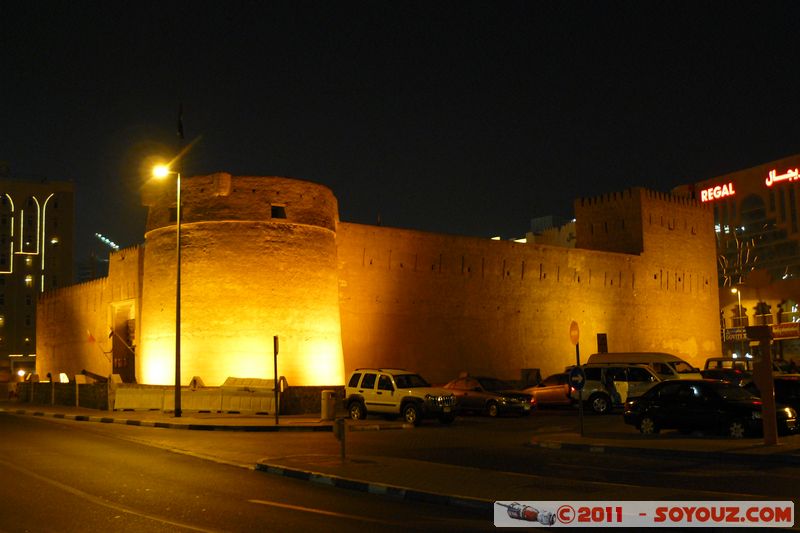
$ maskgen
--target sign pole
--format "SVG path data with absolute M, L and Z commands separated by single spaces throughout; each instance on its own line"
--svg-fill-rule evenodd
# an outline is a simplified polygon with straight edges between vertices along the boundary
M 570 373 L 569 380 L 571 386 L 578 390 L 579 426 L 580 436 L 584 437 L 584 430 L 583 397 L 582 392 L 585 381 L 585 376 L 582 371 L 580 363 L 579 340 L 579 326 L 576 321 L 572 321 L 569 330 L 570 341 L 575 345 L 576 361 L 576 367 Z
M 579 392 L 579 424 L 580 436 L 583 437 L 584 435 L 584 417 L 583 396 L 582 392 L 584 387 L 580 387 Z M 576 352 L 576 366 L 580 369 L 580 362 L 579 343 L 576 342 L 575 346 Z
M 274 343 L 274 385 L 275 407 L 275 422 L 276 426 L 279 425 L 279 387 L 278 368 L 277 363 L 279 348 L 279 341 L 277 335 L 273 337 Z

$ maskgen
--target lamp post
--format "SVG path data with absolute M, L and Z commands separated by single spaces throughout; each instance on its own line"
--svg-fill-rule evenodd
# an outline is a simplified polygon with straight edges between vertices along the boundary
M 181 417 L 182 412 L 181 407 L 181 296 L 181 177 L 180 172 L 175 171 L 171 171 L 169 167 L 165 165 L 159 165 L 153 168 L 153 175 L 157 178 L 163 179 L 171 174 L 175 174 L 177 179 L 176 188 L 177 192 L 176 209 L 176 286 L 175 353 L 175 380 L 174 417 Z
M 742 314 L 741 297 L 741 292 L 735 287 L 731 289 L 731 292 L 737 295 L 738 301 L 738 311 L 737 315 L 738 323 L 737 325 L 740 327 L 742 326 L 741 321 Z M 742 341 L 741 344 L 742 357 L 745 357 L 744 348 L 744 341 Z

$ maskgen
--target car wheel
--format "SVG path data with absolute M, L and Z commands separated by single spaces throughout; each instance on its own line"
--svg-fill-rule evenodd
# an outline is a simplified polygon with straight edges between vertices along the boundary
M 590 397 L 588 401 L 590 409 L 597 414 L 608 414 L 611 410 L 611 400 L 607 395 L 603 394 L 595 394 Z
M 660 430 L 654 419 L 648 416 L 644 416 L 641 420 L 639 424 L 639 428 L 641 433 L 645 435 L 653 435 L 658 434 Z
M 498 407 L 496 403 L 494 402 L 489 402 L 486 407 L 486 414 L 490 417 L 497 417 L 498 415 Z
M 739 439 L 744 437 L 746 433 L 746 426 L 742 420 L 732 420 L 728 425 L 727 433 L 730 437 L 735 439 Z
M 444 414 L 446 415 L 441 415 L 439 418 L 440 422 L 444 425 L 448 425 L 454 421 L 455 417 L 453 414 Z
M 414 403 L 410 403 L 405 405 L 402 409 L 402 415 L 405 422 L 411 424 L 415 426 L 419 425 L 420 421 L 420 416 L 419 409 Z
M 354 401 L 349 404 L 348 411 L 349 415 L 352 420 L 363 420 L 366 416 L 366 410 L 363 404 L 358 401 Z

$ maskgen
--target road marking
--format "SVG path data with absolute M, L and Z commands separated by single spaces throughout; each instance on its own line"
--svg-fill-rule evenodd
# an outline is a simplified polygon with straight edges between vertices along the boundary
M 218 533 L 219 530 L 208 529 L 194 526 L 189 524 L 183 523 L 140 512 L 125 506 L 108 501 L 85 492 L 81 490 L 40 475 L 25 469 L 7 461 L 0 459 L 0 464 L 21 473 L 29 476 L 93 503 L 119 511 L 172 526 L 190 530 L 208 533 Z
M 258 500 L 249 500 L 247 502 L 297 511 L 341 518 L 345 518 L 360 521 L 394 525 L 403 525 L 403 523 L 378 519 L 375 519 L 357 515 L 353 515 L 322 510 L 313 508 L 282 503 L 272 501 Z

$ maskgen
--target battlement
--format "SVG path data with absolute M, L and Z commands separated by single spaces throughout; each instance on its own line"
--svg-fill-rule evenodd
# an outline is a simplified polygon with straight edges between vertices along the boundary
M 712 213 L 710 208 L 691 198 L 637 187 L 620 192 L 606 194 L 598 197 L 578 199 L 575 203 L 577 247 L 633 254 L 641 254 L 654 246 L 661 247 L 666 239 L 676 246 L 683 240 L 690 239 L 713 228 Z

